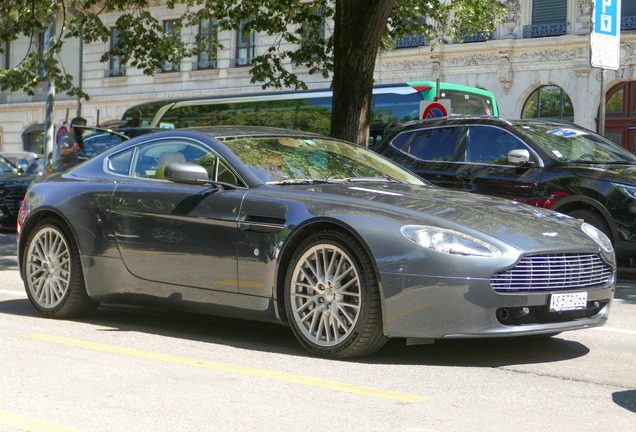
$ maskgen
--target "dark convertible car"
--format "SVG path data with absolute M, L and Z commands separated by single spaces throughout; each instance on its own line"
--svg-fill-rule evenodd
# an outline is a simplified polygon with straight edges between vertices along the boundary
M 549 334 L 605 324 L 614 294 L 616 269 L 614 251 L 608 238 L 593 226 L 562 214 L 500 199 L 433 187 L 392 162 L 364 148 L 338 140 L 297 131 L 249 127 L 216 127 L 151 133 L 120 144 L 65 172 L 48 175 L 31 183 L 18 220 L 18 249 L 20 270 L 30 302 L 44 316 L 64 318 L 80 316 L 94 310 L 100 302 L 161 306 L 175 309 L 288 324 L 303 346 L 313 353 L 329 357 L 348 357 L 375 352 L 390 338 L 406 338 L 408 343 L 427 343 L 439 338 L 499 337 Z

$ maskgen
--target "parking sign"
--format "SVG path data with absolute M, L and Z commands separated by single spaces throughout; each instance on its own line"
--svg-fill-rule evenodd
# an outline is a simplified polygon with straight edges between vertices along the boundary
M 595 0 L 595 4 L 593 16 L 593 26 L 590 39 L 591 47 L 591 52 L 590 63 L 594 67 L 617 70 L 620 62 L 620 32 L 621 10 L 621 0 Z

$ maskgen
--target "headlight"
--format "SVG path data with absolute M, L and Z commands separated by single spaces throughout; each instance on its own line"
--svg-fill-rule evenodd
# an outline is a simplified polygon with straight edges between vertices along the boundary
M 497 257 L 502 255 L 501 250 L 481 240 L 457 231 L 435 227 L 414 225 L 401 227 L 402 234 L 410 240 L 423 247 L 441 252 L 452 254 L 469 256 L 490 257 Z
M 601 231 L 595 227 L 585 222 L 582 222 L 581 229 L 600 246 L 606 252 L 610 254 L 614 252 L 613 246 L 609 238 Z
M 622 184 L 612 183 L 616 188 L 620 190 L 623 194 L 632 199 L 636 199 L 636 187 L 624 185 Z

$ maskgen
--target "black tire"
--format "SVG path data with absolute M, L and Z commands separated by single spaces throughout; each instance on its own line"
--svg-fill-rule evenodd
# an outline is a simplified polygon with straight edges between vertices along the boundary
M 383 334 L 381 304 L 377 278 L 369 256 L 354 237 L 346 233 L 328 230 L 315 233 L 306 239 L 299 247 L 292 258 L 288 268 L 285 283 L 285 304 L 288 320 L 295 335 L 302 345 L 313 354 L 330 358 L 341 358 L 368 355 L 380 349 L 389 339 Z
M 597 228 L 601 231 L 613 242 L 612 237 L 611 231 L 607 222 L 604 217 L 597 212 L 590 210 L 578 209 L 567 214 L 574 218 L 581 219 L 587 223 Z
M 87 314 L 95 310 L 99 304 L 91 299 L 87 294 L 81 266 L 79 252 L 73 236 L 65 225 L 56 219 L 44 219 L 34 227 L 29 236 L 25 248 L 22 269 L 26 292 L 31 303 L 42 316 L 54 318 L 76 318 Z

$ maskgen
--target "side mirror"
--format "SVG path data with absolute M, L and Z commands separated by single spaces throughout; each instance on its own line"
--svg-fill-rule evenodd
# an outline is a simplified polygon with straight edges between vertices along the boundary
M 530 164 L 530 152 L 526 149 L 515 149 L 510 151 L 509 150 L 507 157 L 510 164 L 515 165 L 519 165 Z
M 192 184 L 209 182 L 209 175 L 206 169 L 198 164 L 175 162 L 168 164 L 165 168 L 164 175 L 164 179 L 179 183 Z

